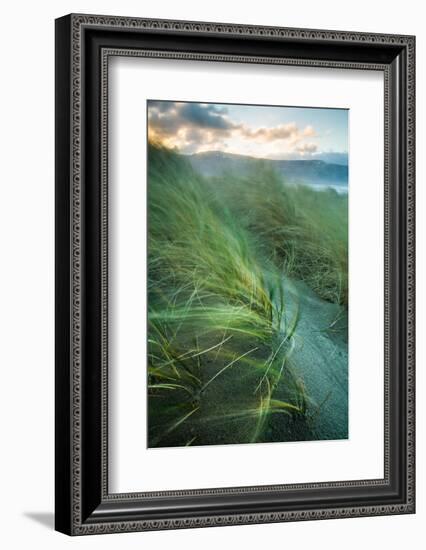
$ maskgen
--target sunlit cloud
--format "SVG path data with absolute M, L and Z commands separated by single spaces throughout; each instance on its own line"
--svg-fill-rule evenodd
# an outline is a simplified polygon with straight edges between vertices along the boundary
M 311 154 L 318 151 L 318 145 L 311 141 L 318 136 L 313 126 L 309 124 L 302 127 L 294 121 L 267 126 L 233 120 L 227 107 L 214 104 L 181 102 L 155 101 L 149 100 L 148 105 L 148 129 L 149 139 L 170 148 L 174 148 L 183 153 L 189 154 L 212 150 L 218 150 L 227 151 L 239 154 L 249 154 L 254 156 L 273 157 L 290 153 L 294 153 L 302 155 Z

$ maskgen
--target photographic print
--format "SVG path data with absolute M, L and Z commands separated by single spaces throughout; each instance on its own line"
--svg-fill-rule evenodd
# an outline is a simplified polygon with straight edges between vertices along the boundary
M 168 447 L 348 439 L 348 110 L 344 109 L 147 100 L 148 142 L 147 149 L 148 197 L 148 447 Z

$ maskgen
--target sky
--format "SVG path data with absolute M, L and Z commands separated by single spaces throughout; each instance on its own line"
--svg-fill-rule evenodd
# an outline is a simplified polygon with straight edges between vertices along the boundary
M 175 149 L 184 154 L 191 154 L 208 151 L 220 151 L 263 158 L 285 159 L 290 158 L 311 159 L 321 153 L 348 153 L 348 110 L 340 109 L 223 104 L 148 100 L 148 133 L 149 139 Z

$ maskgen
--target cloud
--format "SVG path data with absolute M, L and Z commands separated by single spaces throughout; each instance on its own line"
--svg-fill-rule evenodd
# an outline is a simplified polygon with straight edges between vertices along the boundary
M 307 125 L 303 131 L 303 136 L 306 137 L 315 137 L 316 135 L 316 133 L 312 125 Z
M 156 111 L 157 112 L 162 113 L 166 113 L 174 110 L 176 106 L 175 102 L 166 101 L 148 100 L 148 107 L 150 112 Z
M 247 126 L 243 125 L 239 128 L 240 133 L 245 137 L 256 140 L 265 142 L 269 141 L 282 140 L 293 138 L 299 134 L 299 131 L 295 123 L 290 123 L 268 128 L 259 128 L 254 130 Z
M 207 144 L 211 145 L 216 142 L 219 144 L 230 135 L 239 127 L 228 118 L 228 108 L 212 104 L 181 102 L 157 101 L 148 100 L 148 129 L 150 139 L 160 142 L 169 147 L 176 147 L 182 152 L 191 153 L 199 150 Z
M 311 154 L 317 152 L 318 148 L 317 144 L 313 143 L 303 143 L 301 144 L 296 146 L 295 149 L 298 152 L 302 154 Z
M 235 126 L 228 120 L 224 114 L 224 110 L 218 108 L 214 105 L 204 105 L 196 103 L 179 104 L 178 116 L 187 124 L 206 129 L 224 130 L 231 129 Z
M 246 138 L 265 143 L 279 141 L 287 141 L 290 145 L 294 145 L 300 142 L 307 137 L 315 137 L 316 133 L 313 127 L 309 125 L 302 130 L 293 122 L 289 123 L 267 128 L 263 127 L 256 130 L 242 124 L 238 129 L 242 136 Z
M 301 154 L 311 153 L 317 150 L 316 144 L 310 143 L 303 143 L 306 137 L 317 137 L 314 128 L 310 125 L 300 129 L 295 122 L 291 122 L 270 127 L 253 127 L 243 123 L 237 123 L 230 118 L 228 107 L 214 104 L 183 102 L 157 101 L 148 100 L 148 122 L 149 138 L 162 143 L 168 147 L 175 147 L 182 152 L 191 153 L 216 148 L 223 150 L 229 147 L 229 142 L 233 142 L 234 148 L 246 149 L 255 142 L 265 146 L 274 145 L 282 150 L 295 151 Z
M 148 103 L 148 116 L 149 124 L 153 129 L 166 132 L 169 131 L 174 131 L 179 128 L 184 127 L 220 130 L 231 130 L 236 126 L 227 118 L 226 109 L 212 104 L 189 103 L 161 101 L 149 101 Z

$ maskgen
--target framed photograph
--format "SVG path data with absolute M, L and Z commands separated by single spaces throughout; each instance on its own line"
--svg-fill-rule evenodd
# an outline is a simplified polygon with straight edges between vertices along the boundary
M 56 20 L 56 530 L 73 535 L 414 513 L 414 298 L 415 38 L 408 36 L 71 14 Z

